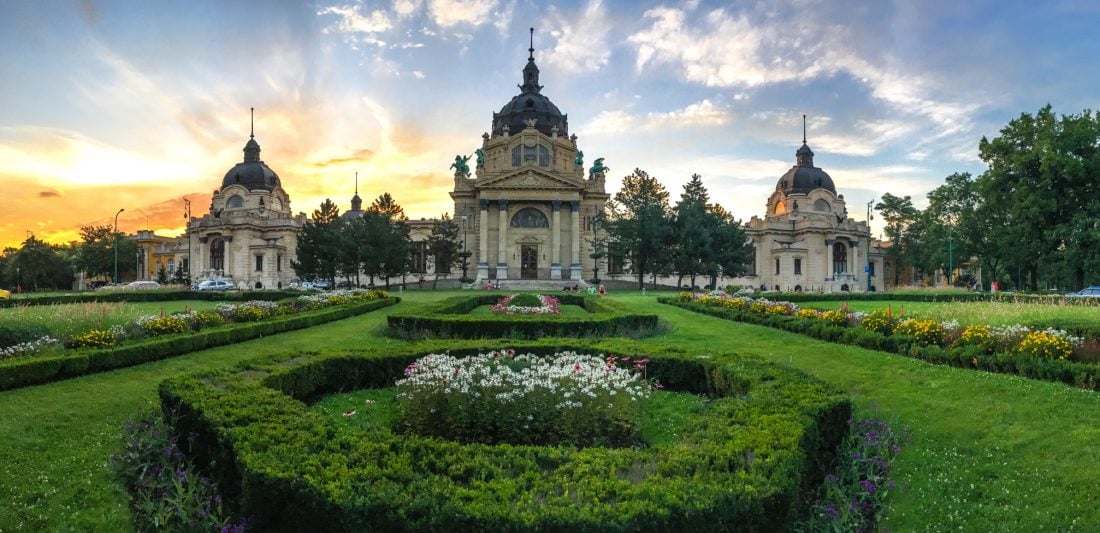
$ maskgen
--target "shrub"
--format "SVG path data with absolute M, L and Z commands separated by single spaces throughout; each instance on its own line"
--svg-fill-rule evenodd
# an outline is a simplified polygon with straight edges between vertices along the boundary
M 23 322 L 8 322 L 6 323 L 0 323 L 0 348 L 4 348 L 24 343 L 31 342 L 46 336 L 51 332 L 42 324 Z
M 991 332 L 989 327 L 982 325 L 969 325 L 964 328 L 959 336 L 955 341 L 954 346 L 963 347 L 974 347 L 982 349 L 987 353 L 992 353 L 996 345 L 996 341 Z
M 835 326 L 845 327 L 848 326 L 848 317 L 846 312 L 836 309 L 821 312 L 820 319 Z
M 805 319 L 820 319 L 821 312 L 815 309 L 809 308 L 803 308 L 798 311 L 795 316 Z
M 114 330 L 110 329 L 93 329 L 77 335 L 64 344 L 68 348 L 105 348 L 113 346 L 117 340 L 117 336 Z
M 900 335 L 907 335 L 916 338 L 919 343 L 927 345 L 943 345 L 945 338 L 945 331 L 942 325 L 938 321 L 932 320 L 906 319 L 898 324 L 895 328 L 894 333 Z
M 1072 354 L 1073 350 L 1069 341 L 1063 337 L 1044 331 L 1034 331 L 1027 334 L 1016 348 L 1016 353 L 1023 356 L 1044 359 L 1050 359 L 1065 360 Z
M 244 522 L 236 524 L 224 507 L 217 485 L 208 478 L 199 474 L 184 452 L 190 439 L 182 439 L 172 429 L 177 425 L 176 412 L 172 410 L 167 421 L 158 413 L 150 413 L 125 423 L 123 450 L 110 458 L 110 465 L 117 479 L 130 494 L 130 506 L 135 528 L 139 531 L 168 530 L 243 532 L 245 528 Z
M 148 336 L 157 336 L 171 334 L 182 333 L 191 330 L 189 323 L 179 316 L 173 315 L 163 315 L 159 316 L 149 316 L 140 318 L 136 323 Z
M 462 442 L 507 443 L 520 445 L 625 446 L 637 443 L 637 428 L 640 422 L 642 401 L 650 395 L 651 385 L 641 378 L 641 372 L 619 367 L 612 361 L 571 352 L 557 353 L 545 359 L 531 354 L 516 355 L 510 350 L 457 358 L 448 355 L 432 354 L 420 358 L 406 369 L 406 377 L 396 383 L 400 417 L 404 428 L 419 435 L 449 438 Z
M 800 494 L 822 478 L 821 464 L 835 464 L 836 449 L 844 437 L 851 410 L 849 399 L 801 372 L 749 358 L 717 353 L 712 361 L 701 362 L 695 353 L 651 352 L 647 371 L 672 389 L 711 396 L 707 414 L 687 425 L 678 442 L 656 448 L 588 448 L 470 444 L 381 431 L 351 432 L 309 411 L 299 400 L 322 392 L 388 385 L 426 348 L 448 347 L 456 357 L 507 347 L 500 341 L 450 342 L 386 353 L 273 356 L 248 363 L 248 370 L 174 378 L 160 386 L 162 405 L 181 409 L 179 432 L 195 431 L 201 456 L 217 459 L 220 486 L 229 488 L 241 511 L 255 516 L 257 528 L 310 529 L 321 523 L 334 530 L 490 530 L 667 531 L 790 530 L 801 503 Z M 595 355 L 595 344 L 546 338 L 515 347 L 516 351 L 548 355 L 568 349 Z
M 860 322 L 860 326 L 867 330 L 885 335 L 889 335 L 893 333 L 896 321 L 888 310 L 882 309 L 875 309 L 863 317 Z

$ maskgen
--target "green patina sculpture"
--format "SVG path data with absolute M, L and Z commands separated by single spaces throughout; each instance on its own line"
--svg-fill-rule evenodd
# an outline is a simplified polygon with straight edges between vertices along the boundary
M 476 165 L 479 167 L 483 166 L 485 161 L 485 155 L 482 149 L 480 148 L 475 150 L 476 160 Z
M 604 158 L 597 158 L 594 162 L 593 166 L 589 169 L 589 179 L 593 179 L 596 174 L 602 174 L 606 172 L 609 168 L 603 165 Z
M 470 176 L 470 170 L 467 163 L 471 156 L 456 155 L 454 163 L 449 167 L 456 170 L 456 174 L 461 174 L 466 176 Z
M 578 150 L 577 153 L 575 160 L 575 164 L 578 166 L 583 166 L 583 161 L 584 155 L 583 151 Z

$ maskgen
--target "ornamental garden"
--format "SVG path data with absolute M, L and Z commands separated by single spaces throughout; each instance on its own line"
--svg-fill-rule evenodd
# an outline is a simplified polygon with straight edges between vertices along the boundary
M 1100 518 L 1086 491 L 1099 473 L 1090 453 L 1100 433 L 1096 378 L 1099 322 L 1096 306 L 1049 300 L 966 301 L 947 294 L 893 295 L 896 299 L 807 301 L 806 295 L 721 295 L 616 293 L 605 297 L 558 293 L 411 291 L 399 294 L 348 292 L 218 296 L 227 302 L 166 296 L 151 302 L 57 302 L 0 309 L 0 332 L 7 336 L 0 370 L 0 428 L 0 495 L 12 504 L 0 508 L 0 529 L 368 530 L 703 531 L 986 529 L 1086 529 Z

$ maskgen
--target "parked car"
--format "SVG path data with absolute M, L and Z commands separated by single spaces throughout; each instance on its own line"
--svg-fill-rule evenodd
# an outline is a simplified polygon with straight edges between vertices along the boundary
M 9 290 L 0 289 L 0 299 L 4 299 L 6 300 L 11 298 L 11 294 Z
M 135 281 L 128 284 L 126 286 L 127 289 L 158 289 L 162 286 L 158 282 L 150 280 L 144 280 L 142 281 Z
M 1100 285 L 1095 286 L 1091 286 L 1079 291 L 1066 294 L 1067 297 L 1100 298 Z
M 311 283 L 313 288 L 326 290 L 331 288 L 331 282 L 327 280 L 316 280 Z
M 290 283 L 290 288 L 294 289 L 307 290 L 313 289 L 314 287 L 313 283 L 309 281 L 295 280 Z
M 89 290 L 96 290 L 108 285 L 108 281 L 97 280 L 87 282 L 85 286 Z
M 203 291 L 224 291 L 233 290 L 237 287 L 232 283 L 225 280 L 207 280 L 199 283 L 192 287 L 192 290 Z

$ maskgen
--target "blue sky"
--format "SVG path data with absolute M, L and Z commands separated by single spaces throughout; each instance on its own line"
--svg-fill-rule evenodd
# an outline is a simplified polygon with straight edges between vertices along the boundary
M 437 216 L 449 209 L 450 164 L 456 153 L 472 154 L 495 112 L 517 93 L 528 45 L 528 27 L 535 27 L 535 53 L 545 93 L 564 111 L 588 160 L 605 157 L 612 191 L 633 168 L 642 168 L 666 184 L 675 200 L 691 173 L 701 173 L 713 199 L 744 219 L 761 214 L 777 179 L 793 164 L 805 112 L 816 164 L 831 174 L 853 217 L 863 219 L 866 202 L 887 192 L 913 196 L 917 204 L 952 171 L 982 172 L 976 148 L 982 136 L 992 136 L 1012 118 L 1050 102 L 1058 113 L 1077 113 L 1096 106 L 1099 4 L 1087 1 L 1017 2 L 844 2 L 799 0 L 775 2 L 537 2 L 517 0 L 399 0 L 395 2 L 83 2 L 0 2 L 0 185 L 5 190 L 0 211 L 0 244 L 21 241 L 29 231 L 52 241 L 72 240 L 79 225 L 108 222 L 122 206 L 121 229 L 148 228 L 168 235 L 182 230 L 182 197 L 192 198 L 201 215 L 225 171 L 241 160 L 252 106 L 256 108 L 256 134 L 265 160 L 281 177 L 296 211 L 310 212 L 327 196 L 346 209 L 357 170 L 364 199 L 389 191 L 413 218 Z

